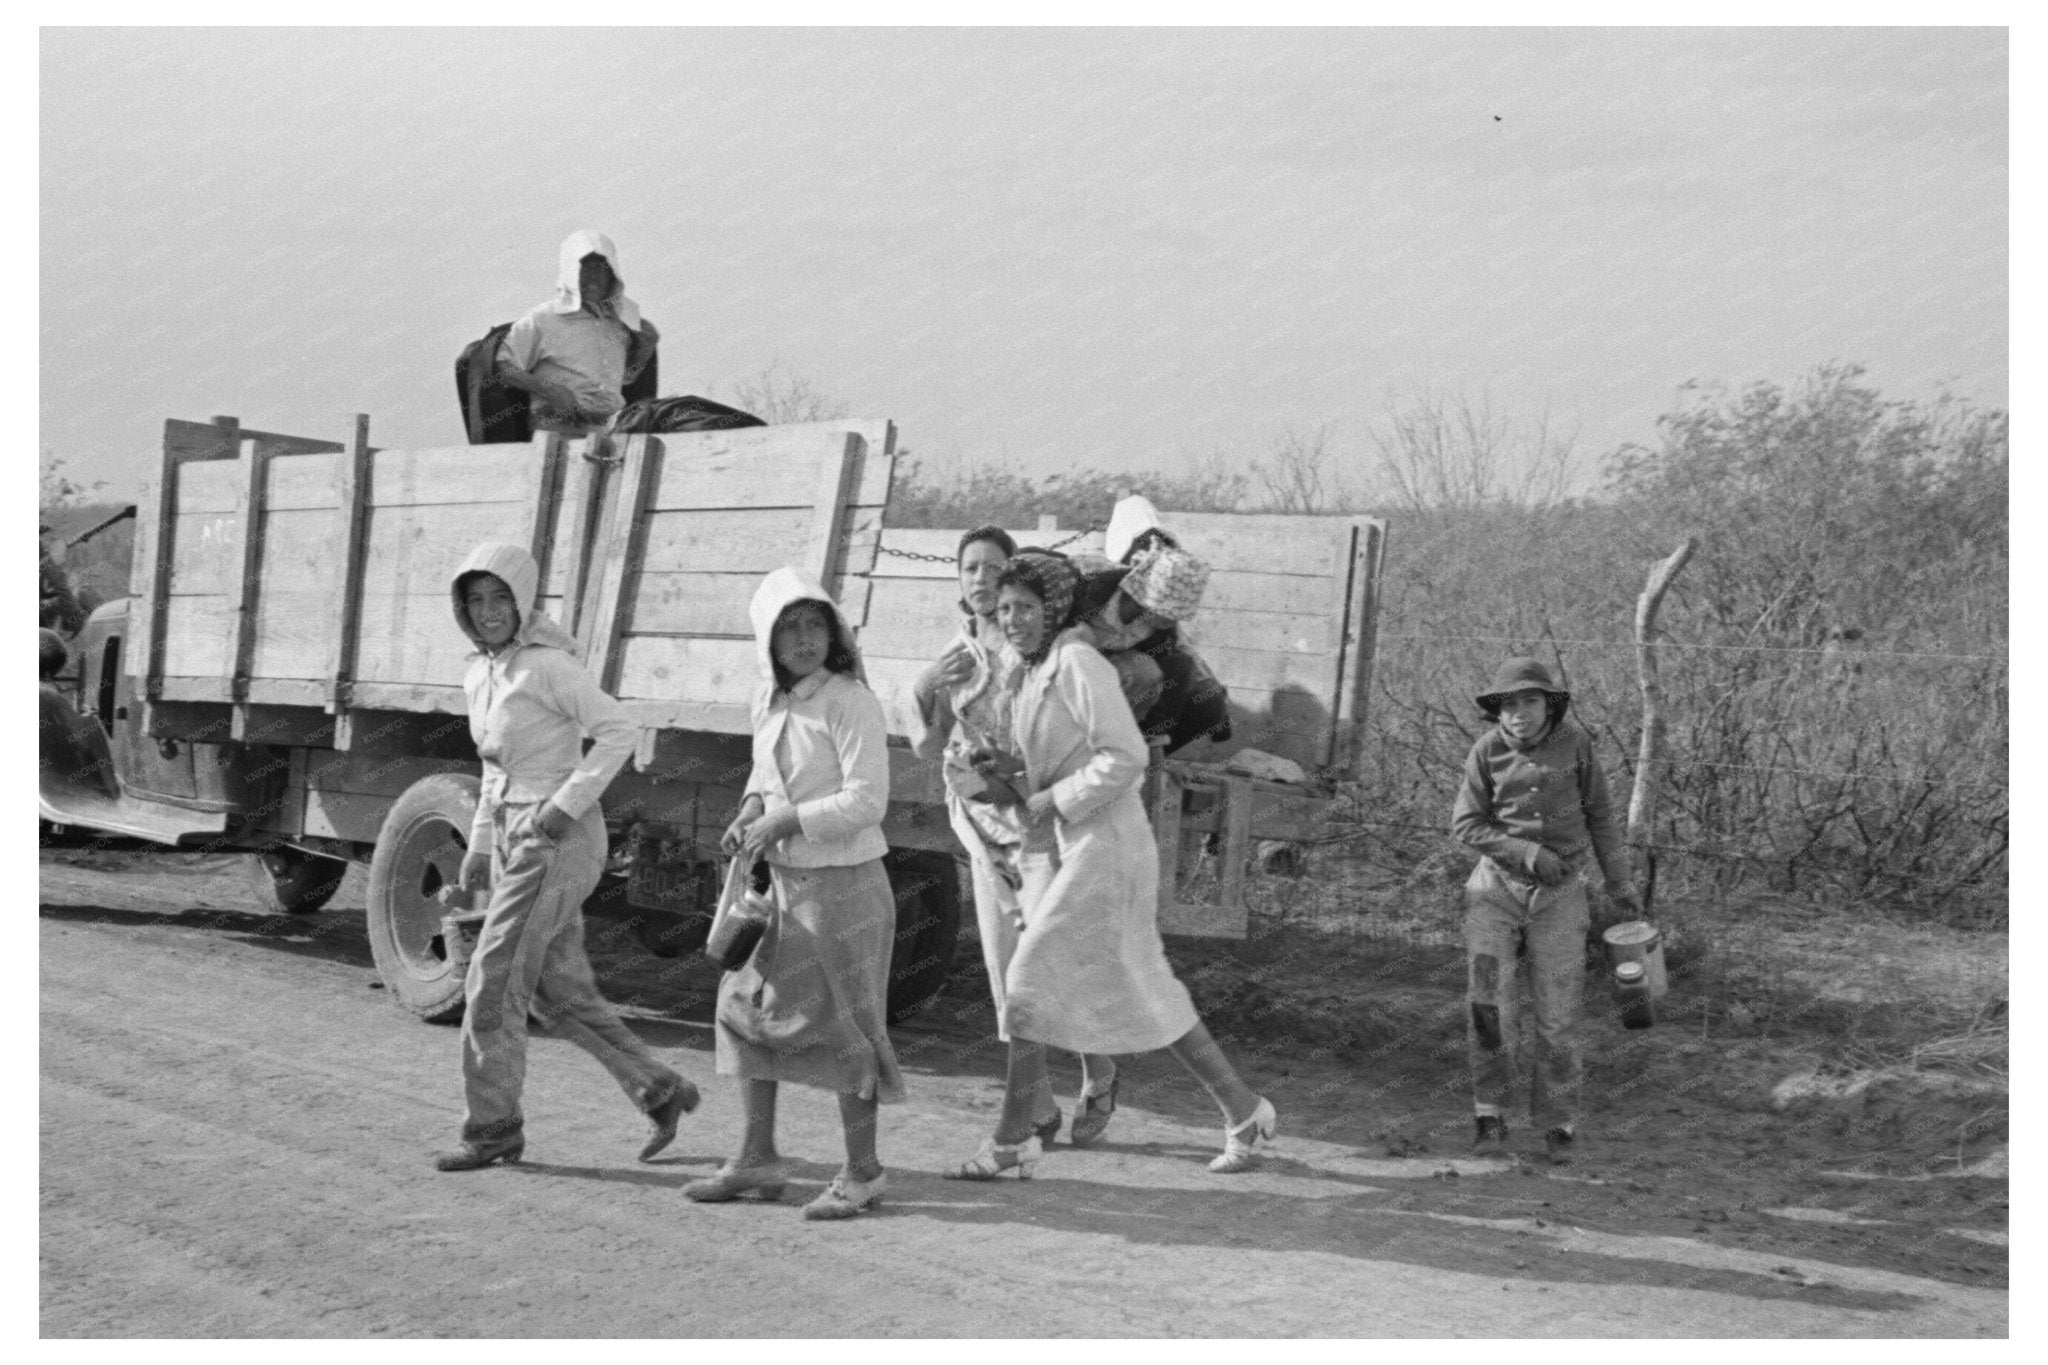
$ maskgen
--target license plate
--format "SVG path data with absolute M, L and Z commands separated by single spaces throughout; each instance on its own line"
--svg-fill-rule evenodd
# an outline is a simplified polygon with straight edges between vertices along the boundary
M 635 864 L 629 877 L 628 901 L 638 906 L 684 912 L 698 908 L 703 877 L 700 865 L 690 864 L 666 866 L 658 864 Z

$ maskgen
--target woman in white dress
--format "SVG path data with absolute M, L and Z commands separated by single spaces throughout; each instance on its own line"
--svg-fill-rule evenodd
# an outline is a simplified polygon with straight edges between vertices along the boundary
M 1018 858 L 1027 833 L 1015 809 L 970 799 L 987 785 L 970 763 L 974 753 L 1015 752 L 1010 723 L 1015 681 L 1023 663 L 1003 638 L 995 620 L 997 578 L 1018 549 L 1006 530 L 985 525 L 963 533 L 956 557 L 965 623 L 944 654 L 916 680 L 913 748 L 924 759 L 944 755 L 943 773 L 950 824 L 969 856 L 978 930 L 1000 1038 L 1012 1041 L 1003 1019 L 1006 974 L 1022 928 Z M 1088 1146 L 1106 1131 L 1116 1104 L 1117 1070 L 1111 1057 L 1082 1054 L 1082 1085 L 1068 1137 L 1075 1146 Z M 1042 1143 L 1051 1144 L 1065 1119 L 1052 1095 L 1043 1047 L 1032 1047 L 1022 1061 L 1032 1100 L 1031 1127 Z
M 1157 927 L 1158 855 L 1139 790 L 1149 755 L 1112 668 L 1081 633 L 1068 630 L 1077 573 L 1063 558 L 1026 552 L 1008 562 L 998 579 L 997 622 L 1021 661 L 1011 727 L 1021 762 L 990 755 L 980 764 L 987 786 L 981 798 L 1014 811 L 1027 833 L 1019 858 L 1024 926 L 1004 976 L 1003 1022 L 1012 1040 L 1004 1105 L 994 1133 L 975 1156 L 946 1175 L 987 1181 L 1008 1170 L 1028 1179 L 1044 1147 L 1033 1127 L 1033 1077 L 1043 1074 L 1044 1045 L 1093 1054 L 1128 1054 L 1167 1048 L 1205 1085 L 1224 1115 L 1225 1149 L 1209 1169 L 1229 1174 L 1251 1168 L 1257 1141 L 1272 1138 L 1278 1124 L 1273 1105 L 1244 1084 L 1207 1030 L 1165 956 Z

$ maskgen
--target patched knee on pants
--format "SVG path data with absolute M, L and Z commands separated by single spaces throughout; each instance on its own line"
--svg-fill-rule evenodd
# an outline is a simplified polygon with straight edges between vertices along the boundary
M 1489 997 L 1495 994 L 1499 987 L 1499 961 L 1493 954 L 1478 954 L 1471 959 L 1471 987 L 1473 996 Z
M 1498 1050 L 1502 1045 L 1499 1011 L 1497 1006 L 1473 1002 L 1470 1007 L 1473 1025 L 1480 1046 L 1489 1050 Z

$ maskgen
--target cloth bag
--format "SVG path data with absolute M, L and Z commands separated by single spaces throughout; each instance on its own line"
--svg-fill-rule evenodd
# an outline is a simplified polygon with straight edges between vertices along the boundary
M 774 903 L 753 892 L 749 883 L 749 865 L 744 859 L 736 858 L 731 861 L 704 949 L 705 955 L 727 972 L 738 970 L 747 963 L 764 935 L 774 913 Z
M 656 434 L 731 429 L 766 425 L 765 421 L 752 414 L 696 395 L 682 395 L 630 401 L 611 418 L 607 428 L 614 434 L 641 433 Z

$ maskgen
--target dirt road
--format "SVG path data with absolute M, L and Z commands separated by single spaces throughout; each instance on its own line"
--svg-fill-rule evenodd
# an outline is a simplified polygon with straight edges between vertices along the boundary
M 1822 1239 L 1740 1246 L 1570 1215 L 1567 1193 L 1600 1193 L 1598 1173 L 1561 1174 L 1425 1156 L 1399 1160 L 1318 1136 L 1355 1072 L 1295 1068 L 1281 1098 L 1283 1137 L 1261 1171 L 1225 1179 L 1203 1169 L 1218 1140 L 1197 1093 L 1156 1058 L 1132 1066 L 1138 1090 L 1099 1149 L 1054 1148 L 1034 1182 L 968 1186 L 938 1179 L 939 1165 L 972 1152 L 998 1102 L 997 1059 L 966 1010 L 897 1031 L 912 1100 L 885 1111 L 882 1150 L 895 1184 L 880 1213 L 845 1225 L 804 1224 L 795 1207 L 836 1169 L 837 1117 L 828 1096 L 795 1090 L 783 1102 L 783 1147 L 803 1171 L 782 1206 L 690 1206 L 678 1192 L 734 1146 L 739 1113 L 732 1083 L 712 1075 L 706 968 L 643 958 L 606 979 L 648 1041 L 706 1087 L 706 1102 L 659 1165 L 634 1163 L 642 1123 L 592 1062 L 563 1042 L 537 1041 L 529 1074 L 527 1161 L 520 1166 L 441 1176 L 426 1161 L 459 1122 L 456 1032 L 415 1022 L 374 987 L 356 874 L 325 914 L 291 920 L 256 914 L 234 859 L 44 852 L 41 870 L 41 1331 L 48 1336 L 423 1336 L 2004 1335 L 2006 1292 L 1813 1255 Z

